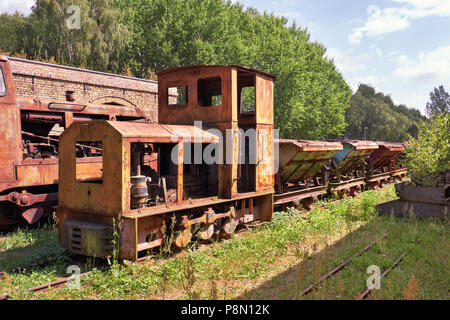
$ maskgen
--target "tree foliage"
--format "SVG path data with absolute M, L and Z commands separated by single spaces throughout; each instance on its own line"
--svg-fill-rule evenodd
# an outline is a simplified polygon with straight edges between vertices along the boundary
M 359 88 L 349 101 L 351 106 L 346 113 L 346 120 L 349 125 L 346 132 L 346 137 L 354 139 L 362 139 L 364 136 L 364 128 L 368 127 L 367 134 L 367 138 L 371 140 L 390 141 L 405 141 L 409 135 L 417 135 L 417 127 L 415 122 L 426 118 L 421 115 L 419 110 L 407 108 L 405 105 L 395 105 L 390 97 L 380 92 L 377 93 L 373 87 L 364 84 L 360 84 Z
M 429 121 L 419 121 L 417 138 L 411 136 L 406 145 L 404 163 L 408 165 L 409 170 L 413 172 L 413 181 L 424 186 L 435 186 L 439 180 L 441 174 L 450 168 L 450 115 L 447 111 L 438 115 L 433 115 Z
M 443 85 L 442 85 L 438 87 L 440 88 L 436 88 L 431 92 L 430 93 L 430 102 L 427 103 L 426 107 L 426 111 L 427 115 L 431 117 L 432 115 L 436 114 L 438 115 L 442 113 L 446 113 L 450 112 L 450 96 L 448 92 L 446 92 Z
M 266 13 L 260 13 L 254 8 L 245 9 L 241 4 L 230 1 L 215 0 L 81 0 L 76 3 L 81 9 L 81 30 L 68 30 L 64 23 L 65 9 L 73 1 L 67 0 L 40 0 L 29 17 L 18 15 L 7 15 L 1 19 L 12 21 L 9 33 L 17 34 L 15 28 L 26 35 L 26 39 L 11 40 L 7 45 L 0 33 L 0 48 L 13 54 L 24 51 L 29 59 L 53 58 L 56 62 L 104 71 L 119 72 L 140 77 L 154 77 L 155 72 L 180 65 L 203 64 L 233 64 L 244 65 L 276 75 L 279 79 L 275 85 L 275 124 L 283 138 L 321 139 L 331 135 L 342 135 L 346 129 L 345 112 L 350 106 L 351 91 L 332 61 L 324 57 L 326 50 L 320 43 L 310 41 L 309 31 L 294 24 L 289 26 L 287 19 Z
M 12 55 L 22 55 L 29 59 L 48 61 L 53 61 L 57 63 L 103 71 L 120 72 L 124 67 L 124 63 L 121 57 L 126 47 L 128 31 L 125 25 L 120 22 L 121 13 L 112 0 L 79 0 L 75 3 L 80 9 L 80 29 L 69 29 L 65 20 L 71 16 L 67 12 L 67 8 L 74 3 L 70 0 L 39 0 L 32 9 L 32 13 L 27 17 L 17 13 L 13 15 L 1 14 L 0 21 L 4 29 L 0 32 L 0 49 Z

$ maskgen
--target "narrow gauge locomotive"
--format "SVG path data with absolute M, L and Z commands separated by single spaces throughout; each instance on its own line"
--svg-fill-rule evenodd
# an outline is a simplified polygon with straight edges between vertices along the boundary
M 58 162 L 59 147 L 58 138 L 59 134 L 72 123 L 104 119 L 122 121 L 145 121 L 149 120 L 139 109 L 132 107 L 112 105 L 99 105 L 74 102 L 72 97 L 68 94 L 67 101 L 58 101 L 42 100 L 38 97 L 34 99 L 17 98 L 11 66 L 11 61 L 6 57 L 0 55 L 0 108 L 1 112 L 0 125 L 0 229 L 7 229 L 19 223 L 34 224 L 53 211 L 53 206 L 57 205 Z M 85 157 L 77 159 L 78 167 L 82 176 L 88 178 L 97 176 L 101 166 L 101 150 L 97 144 L 77 144 L 77 152 Z
M 149 249 L 161 246 L 167 233 L 174 232 L 174 244 L 182 248 L 189 243 L 194 233 L 202 239 L 210 239 L 215 232 L 231 234 L 238 224 L 257 220 L 268 221 L 272 219 L 274 183 L 273 126 L 273 84 L 276 78 L 263 72 L 240 66 L 191 66 L 171 69 L 158 73 L 159 124 L 100 121 L 72 124 L 60 137 L 59 193 L 57 213 L 60 239 L 65 248 L 76 254 L 100 257 L 110 255 L 113 249 L 111 241 L 114 234 L 113 225 L 120 226 L 120 258 L 134 260 L 146 254 Z M 102 172 L 96 179 L 85 179 L 80 174 L 77 161 L 76 145 L 94 143 L 102 148 Z M 169 98 L 168 91 L 177 89 L 178 95 L 176 100 Z M 149 160 L 152 156 L 158 160 L 154 170 L 150 165 Z

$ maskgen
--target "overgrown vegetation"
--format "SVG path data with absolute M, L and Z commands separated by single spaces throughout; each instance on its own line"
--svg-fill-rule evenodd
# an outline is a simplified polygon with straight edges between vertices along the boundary
M 448 249 L 448 223 L 440 221 L 422 221 L 375 216 L 374 210 L 377 203 L 395 198 L 393 186 L 383 191 L 369 191 L 356 198 L 348 198 L 338 202 L 322 203 L 323 207 L 316 206 L 310 213 L 300 213 L 293 209 L 275 214 L 273 221 L 262 226 L 234 236 L 231 240 L 215 242 L 210 248 L 194 242 L 186 251 L 170 256 L 158 255 L 141 264 L 124 263 L 112 265 L 107 272 L 95 268 L 96 261 L 89 259 L 82 269 L 87 270 L 94 268 L 90 275 L 81 278 L 81 290 L 62 288 L 34 294 L 26 293 L 27 288 L 63 277 L 69 262 L 51 262 L 47 265 L 16 274 L 8 274 L 0 283 L 0 293 L 7 293 L 14 299 L 248 299 L 292 299 L 313 280 L 325 273 L 386 232 L 391 231 L 390 237 L 380 242 L 365 255 L 357 259 L 338 276 L 307 297 L 308 299 L 327 298 L 353 298 L 364 288 L 367 276 L 366 269 L 369 265 L 376 264 L 383 270 L 406 248 L 410 247 L 411 240 L 418 235 L 422 235 L 422 244 L 405 258 L 404 262 L 382 282 L 382 289 L 370 298 L 405 299 L 404 292 L 408 297 L 423 298 L 445 298 L 448 294 Z M 56 231 L 49 230 L 50 235 L 56 236 Z M 410 285 L 413 272 L 415 279 Z
M 446 169 L 450 169 L 450 114 L 445 112 L 441 114 L 432 116 L 430 120 L 426 121 L 421 121 L 418 125 L 418 133 L 417 138 L 410 137 L 406 145 L 404 162 L 412 174 L 412 181 L 420 185 L 427 186 L 436 186 L 441 179 L 441 175 Z

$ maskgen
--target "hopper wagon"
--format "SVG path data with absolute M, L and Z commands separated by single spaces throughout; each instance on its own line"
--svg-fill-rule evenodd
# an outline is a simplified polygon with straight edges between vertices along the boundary
M 408 169 L 398 162 L 401 158 L 405 147 L 403 143 L 381 142 L 377 142 L 379 148 L 370 154 L 369 161 L 368 174 L 366 178 L 366 182 L 371 189 L 380 188 L 391 180 L 402 180 L 406 175 Z
M 342 144 L 338 142 L 296 140 L 278 139 L 279 149 L 279 166 L 278 171 L 275 176 L 275 186 L 274 203 L 284 208 L 292 203 L 296 208 L 301 206 L 306 209 L 310 208 L 318 197 L 327 193 L 328 173 L 326 165 L 336 152 L 343 150 Z
M 337 197 L 342 198 L 346 193 L 354 197 L 366 184 L 366 172 L 368 168 L 368 162 L 370 154 L 379 148 L 377 143 L 370 141 L 346 140 L 342 142 L 343 149 L 339 151 L 333 156 L 331 161 L 330 178 L 328 186 L 329 191 Z

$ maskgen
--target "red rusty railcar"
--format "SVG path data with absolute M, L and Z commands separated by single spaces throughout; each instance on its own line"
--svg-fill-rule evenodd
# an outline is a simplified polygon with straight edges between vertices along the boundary
M 58 137 L 61 132 L 73 122 L 88 121 L 100 119 L 113 120 L 145 121 L 146 117 L 136 108 L 113 105 L 97 105 L 75 102 L 68 91 L 67 96 L 67 101 L 50 101 L 35 99 L 25 99 L 17 97 L 10 62 L 7 57 L 0 56 L 0 108 L 1 112 L 0 123 L 0 228 L 6 228 L 19 222 L 34 224 L 42 217 L 49 214 L 57 203 L 58 159 L 59 148 Z M 80 145 L 76 148 L 85 156 L 78 159 L 80 173 L 86 177 L 94 177 L 99 175 L 99 157 L 101 150 L 95 145 Z
M 367 172 L 367 165 L 370 154 L 379 148 L 377 143 L 371 141 L 349 140 L 342 141 L 343 150 L 337 152 L 333 157 L 331 163 L 331 167 L 329 171 L 330 175 L 330 180 L 328 186 L 329 191 L 339 198 L 343 197 L 346 193 L 350 195 L 355 196 L 366 184 L 365 179 Z
M 290 204 L 294 204 L 297 208 L 301 204 L 304 208 L 309 209 L 318 197 L 327 193 L 328 181 L 328 167 L 326 166 L 335 153 L 343 149 L 342 143 L 336 142 L 294 140 L 279 139 L 279 169 L 275 177 L 275 188 L 274 203 L 282 206 L 283 208 Z
M 368 171 L 366 178 L 366 182 L 370 188 L 377 188 L 382 187 L 391 180 L 401 180 L 407 175 L 407 168 L 400 163 L 405 147 L 404 143 L 383 142 L 377 141 L 379 148 L 370 154 L 369 160 Z

